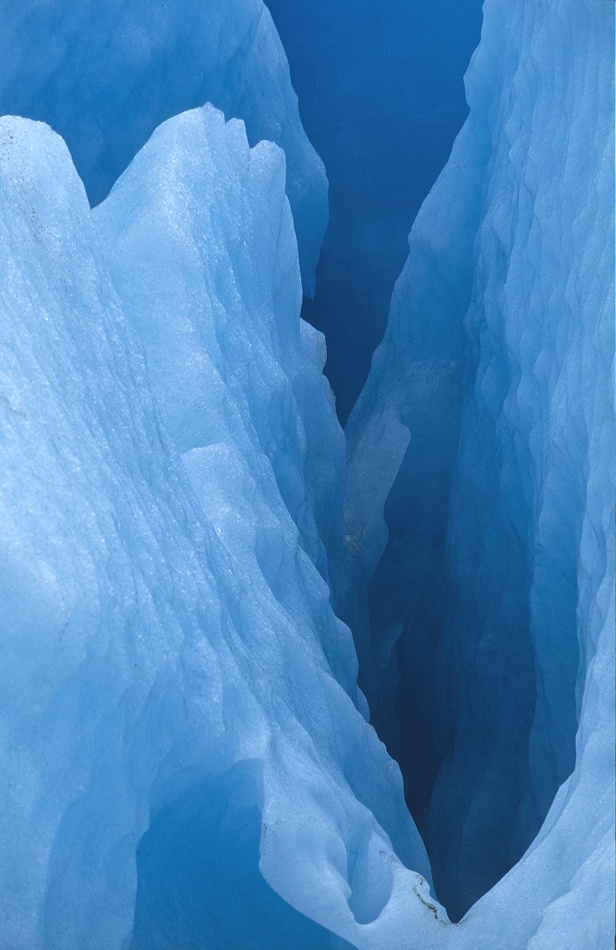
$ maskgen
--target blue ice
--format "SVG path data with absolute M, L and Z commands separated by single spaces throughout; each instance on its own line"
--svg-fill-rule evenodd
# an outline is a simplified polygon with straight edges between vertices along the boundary
M 613 383 L 613 3 L 485 0 L 481 41 L 465 77 L 468 119 L 410 232 L 408 258 L 393 291 L 386 332 L 345 432 L 326 376 L 327 340 L 301 317 L 303 293 L 310 291 L 326 218 L 324 169 L 303 130 L 283 48 L 261 0 L 168 5 L 118 0 L 103 7 L 27 1 L 0 10 L 0 113 L 0 157 L 0 762 L 0 946 L 18 950 L 175 950 L 179 947 L 331 950 L 549 950 L 553 947 L 611 950 L 614 938 Z M 355 340 L 337 366 L 350 393 L 358 382 Z M 347 266 L 362 287 L 362 256 Z

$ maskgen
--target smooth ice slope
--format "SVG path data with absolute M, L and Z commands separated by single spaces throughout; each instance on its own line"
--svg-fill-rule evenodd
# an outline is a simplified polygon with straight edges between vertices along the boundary
M 383 458 L 401 460 L 398 475 L 384 509 L 390 539 L 371 586 L 370 606 L 374 637 L 372 665 L 363 673 L 369 699 L 388 697 L 389 705 L 376 710 L 376 721 L 391 750 L 400 756 L 409 803 L 428 845 L 437 891 L 455 916 L 459 916 L 520 858 L 538 831 L 560 784 L 577 768 L 549 818 L 551 829 L 539 849 L 485 900 L 489 916 L 517 891 L 525 897 L 509 915 L 521 928 L 511 946 L 525 946 L 524 929 L 542 916 L 546 889 L 556 901 L 532 947 L 558 946 L 568 929 L 567 946 L 612 946 L 610 852 L 593 852 L 595 824 L 603 833 L 611 821 L 612 659 L 598 639 L 611 636 L 613 485 L 613 4 L 587 0 L 573 5 L 554 0 L 487 0 L 481 45 L 465 80 L 471 113 L 446 168 L 422 209 L 410 237 L 410 255 L 394 294 L 386 339 L 374 358 L 371 377 L 349 424 L 351 468 L 348 494 L 349 528 L 359 557 L 372 562 L 385 537 L 382 513 Z M 483 915 L 483 902 L 471 911 L 475 921 Z
M 0 669 L 3 792 L 0 813 L 0 944 L 17 950 L 140 947 L 342 947 L 334 932 L 361 946 L 405 946 L 409 928 L 426 941 L 434 922 L 427 885 L 400 862 L 428 874 L 425 853 L 404 806 L 399 771 L 357 709 L 356 662 L 349 631 L 332 615 L 327 586 L 304 547 L 324 571 L 326 547 L 319 539 L 319 511 L 307 487 L 297 509 L 291 489 L 305 475 L 320 481 L 334 517 L 340 472 L 334 463 L 341 436 L 320 366 L 323 357 L 318 335 L 299 323 L 299 270 L 284 187 L 284 160 L 273 144 L 249 150 L 242 125 L 208 109 L 172 120 L 159 130 L 96 217 L 121 293 L 126 292 L 113 239 L 143 286 L 143 295 L 125 296 L 130 323 L 108 274 L 86 197 L 62 140 L 42 124 L 11 118 L 0 121 L 0 270 L 2 442 L 0 480 L 2 661 Z M 181 406 L 165 375 L 174 365 L 179 394 L 201 404 L 190 425 L 179 424 Z M 298 417 L 307 403 L 333 456 L 324 472 L 314 431 Z M 173 271 L 173 296 L 158 302 L 147 325 L 148 284 L 160 290 Z M 156 230 L 146 230 L 147 201 L 157 216 Z M 281 417 L 296 439 L 281 442 Z M 149 367 L 131 324 L 144 335 Z M 151 376 L 163 421 L 156 410 L 147 375 Z
M 251 145 L 263 139 L 276 141 L 287 155 L 287 188 L 298 236 L 303 281 L 307 293 L 314 292 L 314 272 L 327 219 L 327 182 L 323 165 L 309 143 L 302 126 L 284 52 L 269 13 L 260 0 L 215 0 L 163 2 L 156 0 L 78 0 L 4 0 L 0 7 L 0 114 L 19 114 L 47 122 L 65 138 L 92 205 L 99 203 L 156 127 L 170 116 L 211 101 L 227 115 L 244 119 Z

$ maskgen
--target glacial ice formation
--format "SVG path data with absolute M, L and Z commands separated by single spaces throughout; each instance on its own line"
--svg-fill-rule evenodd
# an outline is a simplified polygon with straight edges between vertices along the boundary
M 482 42 L 466 77 L 470 115 L 447 166 L 424 205 L 410 237 L 410 256 L 395 290 L 386 338 L 374 359 L 371 376 L 348 426 L 351 461 L 349 500 L 351 533 L 363 526 L 370 560 L 385 530 L 369 486 L 381 484 L 381 457 L 399 455 L 401 467 L 385 507 L 389 540 L 370 587 L 372 665 L 365 677 L 369 698 L 379 697 L 378 731 L 401 762 L 409 805 L 427 843 L 437 892 L 457 919 L 520 859 L 539 830 L 558 789 L 574 769 L 577 725 L 582 716 L 573 784 L 591 780 L 581 772 L 584 736 L 594 728 L 607 734 L 606 771 L 609 775 L 609 738 L 613 731 L 608 688 L 602 714 L 587 697 L 611 668 L 594 661 L 600 637 L 611 636 L 610 584 L 613 579 L 613 5 L 587 1 L 572 6 L 552 0 L 510 3 L 492 0 L 485 4 Z M 599 823 L 600 805 L 590 798 L 584 808 Z M 571 841 L 581 846 L 583 816 Z M 579 946 L 604 946 L 580 938 Z M 370 683 L 371 668 L 381 681 Z
M 269 12 L 261 0 L 209 0 L 199 3 L 188 0 L 104 0 L 4 0 L 0 6 L 0 114 L 16 114 L 47 122 L 64 138 L 93 205 L 100 202 L 157 126 L 169 117 L 210 101 L 229 117 L 244 119 L 249 141 L 272 140 L 284 149 L 287 161 L 287 190 L 295 221 L 304 286 L 309 295 L 314 292 L 314 273 L 327 218 L 327 182 L 322 162 L 309 143 L 300 120 L 296 96 L 291 86 L 287 60 Z
M 323 171 L 303 138 L 281 46 L 259 0 L 171 4 L 121 0 L 102 5 L 10 0 L 0 11 L 0 105 L 31 116 L 0 118 L 0 763 L 0 946 L 12 950 L 345 950 L 611 950 L 613 943 L 613 404 L 613 4 L 592 0 L 485 0 L 482 41 L 466 78 L 470 116 L 410 235 L 410 257 L 394 292 L 388 330 L 348 429 L 348 454 L 323 369 L 324 338 L 300 319 L 302 289 L 296 229 L 311 271 L 323 222 Z M 39 108 L 65 133 L 77 167 L 60 135 L 31 117 Z M 84 187 L 109 189 L 109 195 L 92 210 Z M 309 182 L 300 211 L 292 183 Z
M 430 876 L 424 850 L 404 805 L 399 772 L 360 713 L 352 636 L 331 612 L 328 587 L 311 558 L 327 573 L 318 505 L 301 493 L 303 476 L 319 480 L 335 521 L 343 447 L 329 389 L 320 372 L 324 349 L 316 331 L 299 323 L 300 277 L 280 151 L 266 142 L 249 151 L 242 125 L 209 109 L 172 119 L 157 132 L 96 214 L 97 234 L 85 194 L 61 139 L 40 123 L 10 118 L 0 121 L 2 220 L 2 476 L 3 654 L 1 690 L 5 788 L 1 821 L 2 943 L 18 948 L 121 947 L 131 935 L 135 947 L 203 946 L 213 938 L 217 946 L 255 946 L 336 946 L 335 938 L 291 908 L 351 936 L 408 888 L 425 886 L 400 861 Z M 187 421 L 167 375 L 174 368 L 180 398 L 200 405 L 200 420 Z M 126 287 L 122 272 L 129 264 L 139 281 Z M 109 259 L 123 304 L 111 282 L 103 257 Z M 414 915 L 433 917 L 416 896 Z M 257 869 L 288 905 L 260 882 Z M 136 334 L 144 335 L 148 369 Z

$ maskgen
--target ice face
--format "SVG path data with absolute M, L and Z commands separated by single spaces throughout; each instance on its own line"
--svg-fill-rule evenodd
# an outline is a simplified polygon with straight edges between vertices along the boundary
M 610 222 L 613 194 L 612 137 L 613 7 L 587 2 L 565 10 L 555 3 L 516 3 L 514 11 L 494 1 L 485 5 L 482 43 L 466 78 L 470 116 L 443 174 L 424 205 L 410 237 L 410 256 L 395 290 L 386 338 L 375 358 L 370 379 L 349 426 L 352 459 L 349 491 L 352 525 L 368 523 L 367 537 L 384 537 L 378 506 L 362 512 L 359 482 L 365 497 L 379 480 L 378 455 L 405 451 L 400 426 L 408 426 L 410 442 L 384 510 L 390 538 L 370 589 L 374 669 L 382 671 L 380 682 L 365 681 L 370 701 L 390 699 L 379 711 L 379 730 L 403 765 L 409 802 L 428 845 L 437 892 L 457 918 L 519 860 L 539 829 L 557 791 L 576 763 L 575 739 L 584 696 L 598 689 L 592 659 L 610 613 L 612 474 L 613 249 Z M 584 860 L 584 838 L 573 832 L 569 849 L 581 848 L 569 867 L 571 875 Z M 605 708 L 597 728 L 611 735 L 611 717 Z M 578 748 L 573 787 L 585 780 L 579 772 L 583 746 Z M 596 813 L 592 795 L 584 807 L 578 790 L 577 807 Z M 523 887 L 524 871 L 517 870 L 510 878 Z M 560 871 L 549 868 L 554 888 Z
M 157 126 L 168 117 L 211 101 L 227 115 L 244 119 L 251 145 L 263 139 L 276 141 L 284 150 L 287 158 L 287 187 L 299 243 L 303 282 L 308 294 L 314 291 L 314 273 L 327 220 L 327 183 L 324 168 L 303 130 L 284 52 L 270 16 L 261 0 L 209 0 L 205 2 L 153 3 L 148 0 L 81 0 L 77 5 L 68 0 L 8 0 L 0 10 L 0 114 L 18 114 L 47 122 L 65 138 L 92 204 L 98 204 Z
M 208 106 L 160 127 L 94 216 L 112 277 L 128 315 L 145 347 L 152 384 L 165 428 L 191 468 L 208 448 L 214 465 L 216 452 L 226 450 L 250 457 L 249 475 L 258 482 L 274 474 L 276 488 L 300 530 L 303 546 L 327 580 L 327 557 L 320 530 L 335 548 L 341 545 L 344 439 L 334 419 L 332 394 L 321 374 L 324 343 L 319 333 L 298 319 L 301 297 L 293 223 L 284 194 L 284 155 L 267 142 L 250 152 L 242 122 L 225 123 L 220 113 Z M 212 519 L 221 518 L 224 512 L 211 500 L 204 499 Z M 170 324 L 169 313 L 179 318 Z
M 342 442 L 327 384 L 321 375 L 322 347 L 317 334 L 299 323 L 299 270 L 280 152 L 270 144 L 250 150 L 242 127 L 209 107 L 163 125 L 96 215 L 97 234 L 86 197 L 63 142 L 44 125 L 10 117 L 0 123 L 2 219 L 2 470 L 3 764 L 12 781 L 2 798 L 0 888 L 4 896 L 3 943 L 15 947 L 158 946 L 233 940 L 260 928 L 252 946 L 342 946 L 319 922 L 350 938 L 414 883 L 421 893 L 421 879 L 399 862 L 429 874 L 425 853 L 403 804 L 400 774 L 357 708 L 356 661 L 350 633 L 333 615 L 327 583 L 327 547 L 316 502 L 296 485 L 305 472 L 324 482 L 319 498 L 334 517 L 340 472 L 335 464 Z M 181 398 L 198 402 L 202 420 L 188 425 L 168 376 L 174 367 Z M 409 912 L 422 919 L 426 908 L 417 897 Z M 171 278 L 173 295 L 156 296 Z M 329 469 L 322 468 L 322 447 L 328 447 Z M 118 283 L 119 297 L 110 279 L 104 255 Z M 123 284 L 124 267 L 138 278 Z

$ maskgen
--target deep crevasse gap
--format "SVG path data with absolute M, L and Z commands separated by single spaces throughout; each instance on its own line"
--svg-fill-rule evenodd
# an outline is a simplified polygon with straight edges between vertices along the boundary
M 611 562 L 600 559 L 613 514 L 601 437 L 611 438 L 611 415 L 594 415 L 579 569 L 581 651 L 576 769 L 560 790 L 540 833 L 516 867 L 476 904 L 461 926 L 451 926 L 420 875 L 429 873 L 423 848 L 404 805 L 399 771 L 362 717 L 349 631 L 332 615 L 325 577 L 340 576 L 343 444 L 322 372 L 323 342 L 299 321 L 300 274 L 285 191 L 284 157 L 270 144 L 250 150 L 242 127 L 209 108 L 162 125 L 94 217 L 64 145 L 42 125 L 3 119 L 0 146 L 1 484 L 2 758 L 6 784 L 0 814 L 1 942 L 24 950 L 94 946 L 170 950 L 178 946 L 314 947 L 407 950 L 411 941 L 420 948 L 543 950 L 550 945 L 611 948 L 613 803 Z M 358 523 L 356 551 L 375 566 L 387 536 L 381 512 L 409 437 L 399 416 L 422 391 L 402 375 L 373 419 L 380 432 L 377 480 L 370 454 L 354 457 L 351 482 Z M 486 115 L 486 97 L 479 96 L 443 180 L 459 185 L 477 153 L 473 127 L 500 129 L 509 113 Z M 606 6 L 587 2 L 563 31 L 594 47 L 585 72 L 572 71 L 573 94 L 601 62 L 596 41 Z M 435 240 L 446 244 L 451 215 L 438 210 L 438 187 L 422 213 L 438 222 L 419 251 L 432 261 Z M 491 0 L 478 64 L 505 35 L 506 5 Z M 72 54 L 52 16 L 50 48 Z M 388 349 L 389 365 L 407 366 L 408 349 Z M 451 258 L 444 256 L 442 274 L 425 271 L 440 294 Z M 231 96 L 239 79 L 231 68 L 220 75 Z M 354 601 L 366 576 L 346 575 Z M 524 43 L 547 34 L 538 18 Z M 493 76 L 509 65 L 507 57 L 493 56 Z M 390 337 L 406 308 L 393 306 Z M 485 208 L 499 191 L 495 171 Z M 555 14 L 562 8 L 544 1 L 537 9 Z M 462 257 L 452 273 L 473 272 Z M 561 350 L 577 359 L 568 335 Z M 266 88 L 256 66 L 255 89 Z
M 325 371 L 335 392 L 338 416 L 344 424 L 368 375 L 371 357 L 385 330 L 392 288 L 407 255 L 407 234 L 422 202 L 448 158 L 452 144 L 467 115 L 462 78 L 481 31 L 481 0 L 383 0 L 379 3 L 342 0 L 269 0 L 268 4 L 284 44 L 306 131 L 326 166 L 330 183 L 330 217 L 318 265 L 316 295 L 304 303 L 303 316 L 327 335 L 328 355 Z
M 465 80 L 471 112 L 447 166 L 424 205 L 410 237 L 410 256 L 394 293 L 386 337 L 373 362 L 372 374 L 350 421 L 351 477 L 348 495 L 349 526 L 365 561 L 373 642 L 365 621 L 359 654 L 376 727 L 402 765 L 409 804 L 427 844 L 438 893 L 457 919 L 519 860 L 539 830 L 559 786 L 573 770 L 577 727 L 588 669 L 610 603 L 606 584 L 613 575 L 611 546 L 613 387 L 613 6 L 589 0 L 573 8 L 554 2 L 504 4 L 496 0 L 485 4 L 482 43 Z M 387 537 L 381 520 L 385 458 L 395 470 L 397 456 L 401 465 L 385 504 L 388 544 L 372 578 L 372 566 Z

